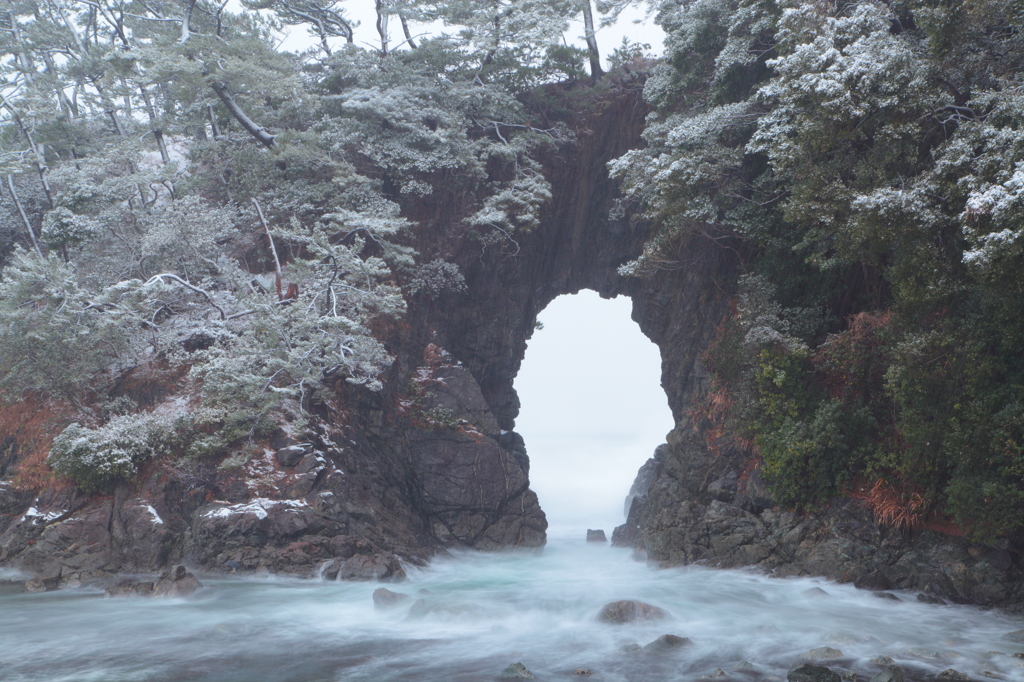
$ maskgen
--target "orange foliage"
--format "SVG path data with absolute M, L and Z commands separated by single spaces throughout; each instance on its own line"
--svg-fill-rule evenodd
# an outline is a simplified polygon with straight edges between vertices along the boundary
M 44 400 L 34 395 L 28 395 L 8 405 L 0 403 L 0 443 L 10 443 L 9 447 L 17 447 L 16 464 L 14 468 L 13 484 L 19 489 L 37 491 L 43 488 L 63 487 L 67 484 L 56 477 L 46 462 L 53 440 L 67 422 L 70 408 L 53 400 Z
M 866 486 L 856 488 L 852 494 L 854 498 L 862 500 L 874 514 L 877 523 L 881 526 L 912 530 L 924 527 L 923 511 L 926 506 L 926 501 L 918 492 L 900 491 L 880 477 L 869 490 Z

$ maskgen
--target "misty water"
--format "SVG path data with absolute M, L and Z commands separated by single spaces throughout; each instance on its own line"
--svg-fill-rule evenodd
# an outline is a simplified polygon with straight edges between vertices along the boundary
M 788 668 L 812 647 L 829 646 L 842 650 L 844 659 L 828 663 L 835 669 L 854 669 L 864 680 L 880 668 L 869 659 L 888 654 L 915 679 L 928 679 L 950 667 L 980 679 L 992 675 L 1011 680 L 1024 680 L 1023 660 L 1009 656 L 1024 649 L 1001 636 L 1024 625 L 1003 613 L 964 606 L 923 604 L 904 593 L 898 603 L 849 586 L 810 579 L 776 579 L 753 572 L 695 567 L 660 569 L 632 559 L 630 551 L 575 539 L 555 539 L 540 553 L 460 553 L 411 571 L 408 581 L 388 587 L 445 608 L 419 617 L 409 617 L 409 602 L 392 610 L 375 610 L 371 594 L 380 584 L 269 578 L 203 578 L 207 588 L 188 599 L 105 598 L 102 592 L 82 589 L 40 594 L 0 594 L 0 679 L 6 681 L 101 681 L 306 682 L 344 680 L 490 680 L 510 663 L 521 662 L 541 680 L 575 679 L 571 671 L 583 666 L 594 671 L 593 680 L 697 680 L 720 669 L 737 682 L 784 678 Z M 610 625 L 597 622 L 596 615 L 605 602 L 625 598 L 646 600 L 669 611 L 670 619 L 654 623 Z M 668 632 L 692 639 L 693 647 L 663 654 L 623 651 L 624 645 L 647 643 Z M 816 586 L 828 595 L 806 593 Z

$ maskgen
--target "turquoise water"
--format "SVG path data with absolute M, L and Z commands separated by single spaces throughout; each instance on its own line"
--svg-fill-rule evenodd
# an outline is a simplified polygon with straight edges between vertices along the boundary
M 458 554 L 411 572 L 408 582 L 387 587 L 451 609 L 410 618 L 408 604 L 389 611 L 375 610 L 371 595 L 380 584 L 267 579 L 204 579 L 207 588 L 192 598 L 171 600 L 112 599 L 86 589 L 40 594 L 0 594 L 0 681 L 262 682 L 490 680 L 510 663 L 521 661 L 540 680 L 569 680 L 579 666 L 595 671 L 586 679 L 608 681 L 697 680 L 719 669 L 736 682 L 784 678 L 786 670 L 812 647 L 832 646 L 845 656 L 829 666 L 857 671 L 864 682 L 879 668 L 869 660 L 881 654 L 893 657 L 913 679 L 930 679 L 939 671 L 952 667 L 980 680 L 987 676 L 1024 682 L 1024 661 L 1010 656 L 1024 647 L 1001 639 L 1003 633 L 1024 628 L 1022 620 L 972 607 L 925 605 L 902 593 L 897 603 L 848 586 L 808 579 L 773 579 L 753 572 L 696 568 L 660 570 L 631 559 L 628 551 L 576 540 L 554 540 L 540 554 Z M 672 618 L 661 622 L 619 626 L 596 623 L 595 616 L 605 602 L 623 598 L 644 600 L 666 609 Z M 623 652 L 623 645 L 648 643 L 666 632 L 690 638 L 694 646 L 666 654 Z M 812 586 L 826 590 L 828 597 L 803 594 Z M 742 660 L 753 669 L 736 670 Z

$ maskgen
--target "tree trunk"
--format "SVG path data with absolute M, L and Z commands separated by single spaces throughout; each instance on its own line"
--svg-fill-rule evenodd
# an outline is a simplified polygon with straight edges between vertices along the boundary
M 33 246 L 40 258 L 44 257 L 33 230 L 30 222 L 17 194 L 12 175 L 7 174 L 7 184 L 13 200 L 28 233 Z
M 250 134 L 267 148 L 275 147 L 275 136 L 269 133 L 263 128 L 257 124 L 242 110 L 228 90 L 226 84 L 215 80 L 210 85 L 231 114 L 243 127 Z
M 581 0 L 582 4 L 585 28 L 585 35 L 588 51 L 590 63 L 591 77 L 595 80 L 604 74 L 603 70 L 600 63 L 600 55 L 597 44 L 592 10 L 590 0 Z

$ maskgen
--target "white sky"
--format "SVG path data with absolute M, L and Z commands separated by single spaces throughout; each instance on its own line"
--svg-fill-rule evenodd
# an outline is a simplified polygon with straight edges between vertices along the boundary
M 612 528 L 623 522 L 623 502 L 637 471 L 674 425 L 660 381 L 660 354 L 630 318 L 631 302 L 627 297 L 605 300 L 590 290 L 576 295 L 559 297 L 538 316 L 545 326 L 530 339 L 523 364 L 514 384 L 522 405 L 515 429 L 523 435 L 531 462 L 530 483 L 549 519 L 551 535 L 582 534 L 586 528 L 603 528 L 610 538 Z
M 616 25 L 597 29 L 597 38 L 600 51 L 605 56 L 621 44 L 622 38 L 626 37 L 632 42 L 650 44 L 652 54 L 659 55 L 663 52 L 664 32 L 646 17 L 646 6 L 633 6 L 623 10 Z M 375 25 L 376 17 L 374 0 L 352 0 L 343 4 L 348 16 L 360 24 L 355 30 L 355 43 L 367 47 L 379 46 Z M 316 42 L 309 35 L 305 28 L 300 26 L 290 27 L 285 26 L 287 36 L 278 49 L 290 51 L 301 51 Z M 583 23 L 574 21 L 565 35 L 566 42 L 583 48 L 585 44 L 582 37 L 584 33 Z M 403 38 L 400 22 L 394 21 L 389 31 L 393 45 Z M 434 30 L 430 25 L 412 24 L 411 28 L 414 36 Z M 228 10 L 239 11 L 241 6 L 238 0 L 229 0 Z M 340 38 L 329 41 L 332 45 L 341 45 L 344 41 Z M 603 63 L 607 68 L 607 60 L 603 57 Z

